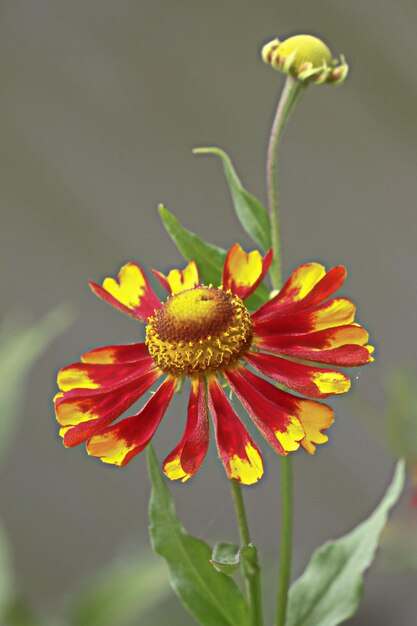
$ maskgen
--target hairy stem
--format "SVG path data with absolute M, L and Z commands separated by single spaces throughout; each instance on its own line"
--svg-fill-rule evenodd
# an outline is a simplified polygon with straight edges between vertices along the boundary
M 292 545 L 293 500 L 292 460 L 291 456 L 289 455 L 281 459 L 281 530 L 280 553 L 280 563 L 278 581 L 278 594 L 277 601 L 276 626 L 284 626 L 286 621 L 287 604 L 291 573 Z
M 267 188 L 271 227 L 271 240 L 274 253 L 274 259 L 271 268 L 271 278 L 274 289 L 280 289 L 282 285 L 281 238 L 279 215 L 278 174 L 278 152 L 283 131 L 293 109 L 304 90 L 304 84 L 288 75 L 278 104 L 270 135 L 267 157 Z M 291 576 L 293 504 L 292 459 L 289 455 L 282 458 L 281 465 L 281 529 L 277 608 L 275 626 L 285 626 L 289 588 Z
M 270 271 L 272 283 L 275 289 L 279 289 L 282 284 L 281 249 L 279 211 L 278 178 L 278 150 L 283 130 L 294 107 L 304 90 L 304 84 L 288 75 L 277 108 L 271 131 L 267 156 L 267 186 L 268 200 L 271 224 L 271 240 L 274 253 L 274 257 Z
M 243 567 L 243 573 L 245 577 L 247 592 L 249 600 L 250 616 L 250 626 L 263 626 L 263 618 L 260 571 L 257 561 L 254 567 L 247 571 Z M 235 480 L 230 481 L 233 502 L 235 509 L 240 538 L 241 546 L 248 546 L 251 542 L 248 521 L 244 503 L 241 485 Z

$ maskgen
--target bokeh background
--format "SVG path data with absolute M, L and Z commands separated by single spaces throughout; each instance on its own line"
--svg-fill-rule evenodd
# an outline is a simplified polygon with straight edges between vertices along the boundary
M 282 78 L 260 61 L 260 46 L 275 36 L 304 31 L 322 36 L 336 54 L 345 53 L 352 68 L 348 82 L 340 88 L 309 87 L 285 134 L 280 167 L 284 267 L 286 275 L 300 262 L 315 259 L 330 264 L 346 264 L 350 272 L 346 290 L 360 305 L 359 318 L 371 331 L 377 350 L 376 365 L 356 374 L 351 396 L 336 400 L 337 419 L 328 443 L 313 458 L 301 453 L 295 459 L 296 501 L 294 576 L 300 575 L 313 549 L 329 538 L 343 534 L 370 513 L 379 500 L 392 474 L 393 460 L 381 440 L 377 422 L 366 424 L 366 406 L 382 416 L 386 399 L 384 380 L 391 367 L 401 364 L 414 371 L 416 346 L 416 135 L 417 75 L 415 65 L 417 6 L 412 0 L 368 0 L 364 3 L 317 0 L 220 0 L 202 1 L 143 0 L 2 0 L 0 7 L 1 94 L 0 99 L 1 315 L 19 312 L 38 320 L 59 302 L 71 301 L 78 318 L 37 363 L 20 393 L 23 404 L 16 439 L 0 470 L 0 510 L 12 546 L 19 587 L 38 612 L 57 614 L 76 583 L 113 560 L 148 544 L 147 506 L 149 487 L 144 454 L 123 470 L 105 466 L 80 449 L 64 450 L 58 436 L 51 406 L 57 369 L 90 348 L 104 344 L 135 341 L 143 336 L 141 326 L 98 301 L 87 289 L 87 281 L 114 274 L 127 259 L 165 271 L 182 261 L 158 219 L 156 207 L 162 200 L 188 228 L 224 248 L 236 240 L 250 246 L 235 217 L 220 165 L 213 157 L 191 156 L 192 147 L 215 145 L 227 150 L 247 188 L 265 201 L 264 167 L 268 133 Z M 213 449 L 197 479 L 171 489 L 188 531 L 210 542 L 237 538 L 224 472 Z M 357 626 L 411 626 L 417 619 L 416 573 L 383 570 L 377 566 L 367 574 L 363 605 L 351 624 Z M 257 487 L 245 489 L 254 538 L 268 566 L 277 558 L 279 460 L 264 447 L 268 465 L 266 479 Z M 172 449 L 184 422 L 186 396 L 172 406 L 155 441 L 160 458 Z M 184 625 L 194 623 L 173 600 Z M 156 616 L 141 623 L 158 624 Z

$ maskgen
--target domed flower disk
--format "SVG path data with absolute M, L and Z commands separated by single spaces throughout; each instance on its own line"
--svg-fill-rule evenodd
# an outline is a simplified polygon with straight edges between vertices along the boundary
M 228 477 L 245 484 L 256 483 L 263 476 L 263 462 L 260 449 L 234 410 L 224 390 L 225 385 L 233 390 L 266 441 L 282 456 L 301 448 L 313 455 L 316 445 L 328 441 L 325 432 L 334 421 L 332 408 L 316 400 L 348 391 L 350 379 L 339 370 L 317 364 L 340 367 L 361 366 L 372 360 L 367 331 L 354 322 L 355 306 L 349 299 L 331 296 L 344 282 L 346 270 L 338 265 L 327 272 L 320 263 L 307 263 L 295 270 L 278 294 L 251 314 L 244 303 L 264 279 L 272 260 L 271 250 L 263 257 L 257 250 L 247 253 L 235 243 L 226 255 L 221 287 L 200 284 L 198 270 L 193 260 L 182 270 L 173 270 L 166 276 L 154 270 L 154 274 L 169 295 L 163 302 L 156 296 L 142 268 L 131 262 L 121 268 L 117 280 L 107 277 L 101 285 L 89 283 L 95 294 L 121 311 L 146 324 L 146 338 L 144 343 L 103 347 L 84 354 L 79 362 L 63 368 L 58 375 L 59 392 L 55 399 L 56 414 L 65 446 L 70 447 L 86 442 L 87 452 L 107 463 L 124 466 L 149 444 L 167 410 L 177 386 L 186 377 L 191 381 L 186 423 L 182 437 L 163 463 L 163 470 L 170 479 L 185 481 L 196 474 L 206 455 L 209 443 L 209 411 L 213 422 L 218 452 Z M 115 421 L 146 393 L 149 397 L 138 413 Z M 148 393 L 158 380 L 156 392 Z

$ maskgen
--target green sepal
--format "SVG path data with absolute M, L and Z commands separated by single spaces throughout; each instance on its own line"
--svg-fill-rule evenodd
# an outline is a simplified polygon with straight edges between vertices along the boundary
M 386 523 L 389 512 L 398 499 L 403 489 L 405 472 L 403 461 L 398 461 L 394 477 L 381 503 L 370 517 L 348 534 L 337 540 L 326 543 L 314 553 L 304 573 L 292 586 L 290 590 L 286 626 L 336 626 L 354 615 L 359 605 L 363 584 L 363 574 L 373 561 L 381 533 Z
M 195 260 L 198 268 L 200 279 L 204 284 L 211 284 L 216 288 L 222 283 L 222 274 L 223 266 L 227 251 L 224 249 L 204 241 L 194 233 L 184 228 L 176 217 L 165 206 L 161 205 L 158 208 L 161 219 L 169 235 L 181 253 L 187 261 Z M 258 308 L 269 299 L 269 292 L 265 284 L 262 283 L 250 297 L 246 301 L 246 305 L 253 310 Z
M 266 251 L 271 248 L 270 221 L 269 216 L 263 204 L 243 187 L 230 158 L 223 150 L 215 147 L 209 147 L 207 148 L 197 148 L 193 150 L 193 154 L 206 154 L 218 156 L 221 160 L 225 176 L 231 193 L 232 199 L 236 214 L 243 228 L 247 233 L 262 250 Z
M 201 626 L 248 626 L 248 612 L 246 602 L 234 580 L 222 573 L 216 572 L 210 562 L 212 551 L 209 545 L 201 540 L 186 534 L 177 516 L 172 498 L 166 485 L 157 460 L 152 448 L 147 446 L 148 467 L 152 488 L 149 508 L 151 541 L 154 551 L 167 561 L 172 587 L 182 602 Z

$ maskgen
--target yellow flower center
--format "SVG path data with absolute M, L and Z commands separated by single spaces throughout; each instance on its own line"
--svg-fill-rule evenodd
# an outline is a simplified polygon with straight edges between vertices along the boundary
M 146 342 L 149 352 L 157 366 L 164 372 L 180 376 L 184 374 L 189 375 L 207 370 L 216 371 L 239 359 L 242 353 L 250 346 L 253 332 L 253 324 L 249 313 L 240 298 L 229 291 L 203 286 L 177 293 L 168 299 L 154 317 L 149 318 L 146 330 Z

